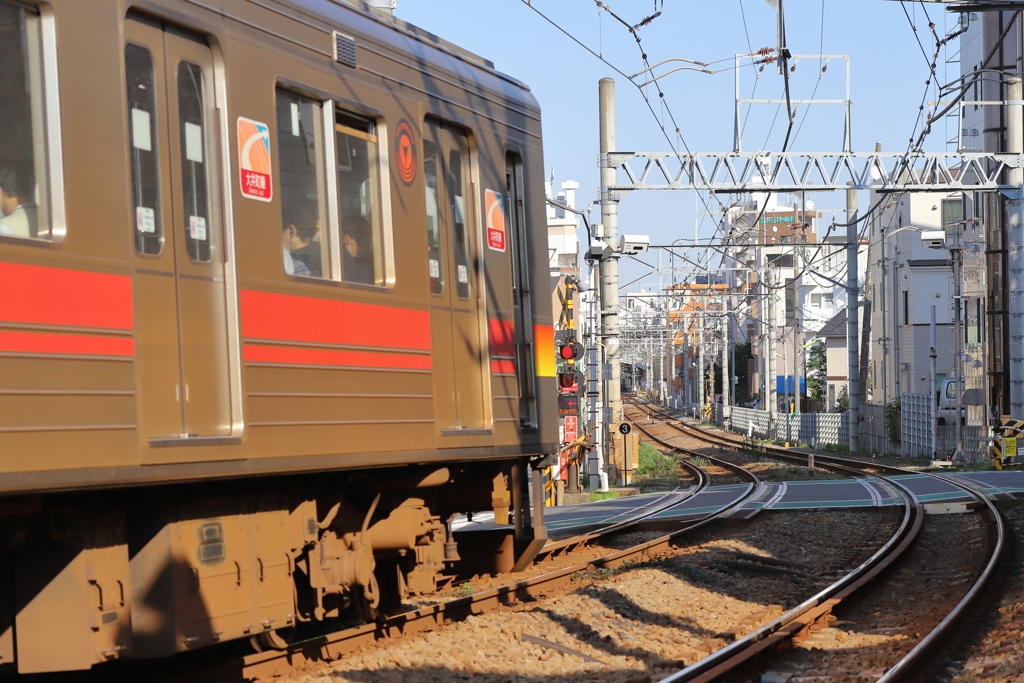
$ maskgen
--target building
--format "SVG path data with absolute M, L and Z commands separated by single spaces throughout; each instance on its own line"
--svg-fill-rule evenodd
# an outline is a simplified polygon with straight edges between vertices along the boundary
M 904 393 L 925 394 L 936 391 L 946 377 L 955 377 L 954 283 L 949 251 L 927 248 L 922 244 L 919 230 L 945 230 L 950 244 L 958 230 L 966 250 L 982 251 L 982 237 L 974 227 L 965 228 L 964 215 L 972 210 L 970 197 L 965 204 L 964 192 L 946 194 L 926 193 L 908 193 L 884 206 L 871 223 L 871 262 L 869 268 L 869 287 L 865 295 L 872 303 L 871 328 L 871 375 L 874 385 L 873 402 L 885 403 Z M 930 386 L 931 326 L 933 311 L 936 330 L 936 386 Z M 872 205 L 884 197 L 872 191 Z
M 849 366 L 847 341 L 848 315 L 845 307 L 818 330 L 816 336 L 823 339 L 826 345 L 826 371 L 825 410 L 831 412 L 835 411 L 837 402 L 844 394 L 848 395 L 848 370 Z
M 726 211 L 723 227 L 730 245 L 725 263 L 735 268 L 727 273 L 734 290 L 742 294 L 736 309 L 737 337 L 729 342 L 752 341 L 757 371 L 750 376 L 750 392 L 766 406 L 772 406 L 770 398 L 775 397 L 774 409 L 787 412 L 798 409 L 798 398 L 805 390 L 806 342 L 846 304 L 845 290 L 839 283 L 845 279 L 846 253 L 840 236 L 828 234 L 820 240 L 818 224 L 821 213 L 816 211 L 812 202 L 800 202 L 790 195 L 753 193 L 749 200 L 736 202 Z

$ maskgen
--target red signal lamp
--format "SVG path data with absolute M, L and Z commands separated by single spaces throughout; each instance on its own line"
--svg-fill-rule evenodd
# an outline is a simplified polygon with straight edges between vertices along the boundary
M 565 360 L 575 360 L 578 356 L 578 349 L 576 344 L 567 344 L 560 347 L 559 352 L 560 357 Z

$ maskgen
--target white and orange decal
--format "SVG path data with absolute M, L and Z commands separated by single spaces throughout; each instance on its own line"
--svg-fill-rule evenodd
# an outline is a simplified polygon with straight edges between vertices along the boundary
M 506 248 L 506 227 L 502 199 L 502 195 L 487 188 L 485 193 L 486 228 L 488 247 L 493 250 L 504 252 Z
M 237 127 L 238 158 L 240 171 L 240 184 L 242 195 L 248 198 L 268 202 L 272 200 L 272 186 L 269 126 L 266 124 L 238 116 Z

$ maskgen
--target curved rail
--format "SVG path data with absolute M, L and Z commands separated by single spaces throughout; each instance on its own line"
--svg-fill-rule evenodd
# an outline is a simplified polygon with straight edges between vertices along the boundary
M 532 563 L 537 564 L 547 559 L 565 554 L 602 537 L 623 532 L 649 518 L 659 514 L 694 498 L 710 485 L 710 476 L 702 468 L 684 461 L 678 463 L 686 468 L 696 480 L 696 484 L 689 489 L 686 496 L 680 498 L 674 491 L 667 493 L 648 505 L 642 506 L 638 514 L 634 514 L 624 520 L 608 524 L 611 520 L 615 520 L 617 515 L 603 521 L 596 530 L 580 533 L 570 538 L 547 544 L 538 551 Z M 581 527 L 588 529 L 596 525 L 588 524 Z
M 264 677 L 311 662 L 335 658 L 366 647 L 379 640 L 435 629 L 448 622 L 534 597 L 544 596 L 561 585 L 568 584 L 577 572 L 613 568 L 658 552 L 673 545 L 680 536 L 711 524 L 732 514 L 762 488 L 763 484 L 755 474 L 743 471 L 752 481 L 739 496 L 695 520 L 680 523 L 680 528 L 641 544 L 514 583 L 417 610 L 392 616 L 380 624 L 369 624 L 324 635 L 296 644 L 285 650 L 257 653 L 221 666 L 237 670 L 247 678 Z M 616 532 L 621 532 L 659 513 L 690 500 L 707 487 L 709 480 L 707 473 L 691 464 L 686 465 L 700 471 L 699 484 L 692 495 L 648 510 L 641 516 L 612 525 Z M 604 530 L 546 546 L 545 551 L 549 553 L 557 548 L 566 549 L 611 532 Z M 730 463 L 713 459 L 723 466 L 740 469 Z
M 828 455 L 815 454 L 815 459 L 819 464 L 854 470 L 870 469 L 898 474 L 924 474 L 943 481 L 963 491 L 983 505 L 994 531 L 995 542 L 992 547 L 986 565 L 972 587 L 942 621 L 878 679 L 878 683 L 892 683 L 913 672 L 919 673 L 920 665 L 938 642 L 951 633 L 960 618 L 964 616 L 982 593 L 985 587 L 995 574 L 1005 545 L 1005 528 L 1000 514 L 988 497 L 948 476 L 910 471 L 893 466 L 870 463 Z M 711 679 L 738 665 L 765 647 L 761 646 L 743 658 L 737 657 L 710 667 L 699 665 L 715 656 L 708 657 L 664 680 L 667 681 L 703 681 Z M 722 435 L 714 434 L 693 425 L 679 423 L 672 425 L 681 431 L 712 444 L 732 448 L 750 449 L 750 445 Z M 757 450 L 777 459 L 806 462 L 806 455 L 775 447 L 759 446 Z M 900 483 L 886 477 L 878 477 L 899 488 L 913 494 Z M 738 650 L 749 648 L 757 642 L 755 638 Z M 730 648 L 738 645 L 743 641 L 736 641 Z M 743 640 L 756 635 L 756 631 Z M 778 619 L 785 620 L 787 614 Z M 900 543 L 904 547 L 909 543 Z

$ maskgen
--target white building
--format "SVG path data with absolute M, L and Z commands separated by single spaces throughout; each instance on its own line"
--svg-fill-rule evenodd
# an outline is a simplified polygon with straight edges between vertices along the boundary
M 568 272 L 579 273 L 580 244 L 577 234 L 579 223 L 578 215 L 548 203 L 547 208 L 549 270 L 553 276 Z M 576 208 L 576 192 L 579 188 L 579 183 L 571 180 L 561 183 L 561 191 L 556 195 L 552 194 L 554 181 L 552 176 L 545 181 L 545 189 L 547 197 L 552 197 L 572 208 Z
M 936 327 L 936 382 L 954 376 L 953 301 L 953 283 L 948 251 L 925 247 L 917 230 L 899 230 L 902 226 L 930 230 L 944 230 L 951 236 L 962 222 L 965 211 L 962 192 L 945 194 L 929 193 L 908 193 L 885 207 L 871 223 L 870 289 L 866 296 L 872 301 L 872 346 L 871 369 L 875 387 L 874 402 L 886 402 L 904 393 L 928 394 L 936 389 L 930 386 L 930 326 L 934 307 Z M 960 235 L 967 248 L 976 240 L 974 229 L 969 229 Z M 882 197 L 872 192 L 872 205 Z

